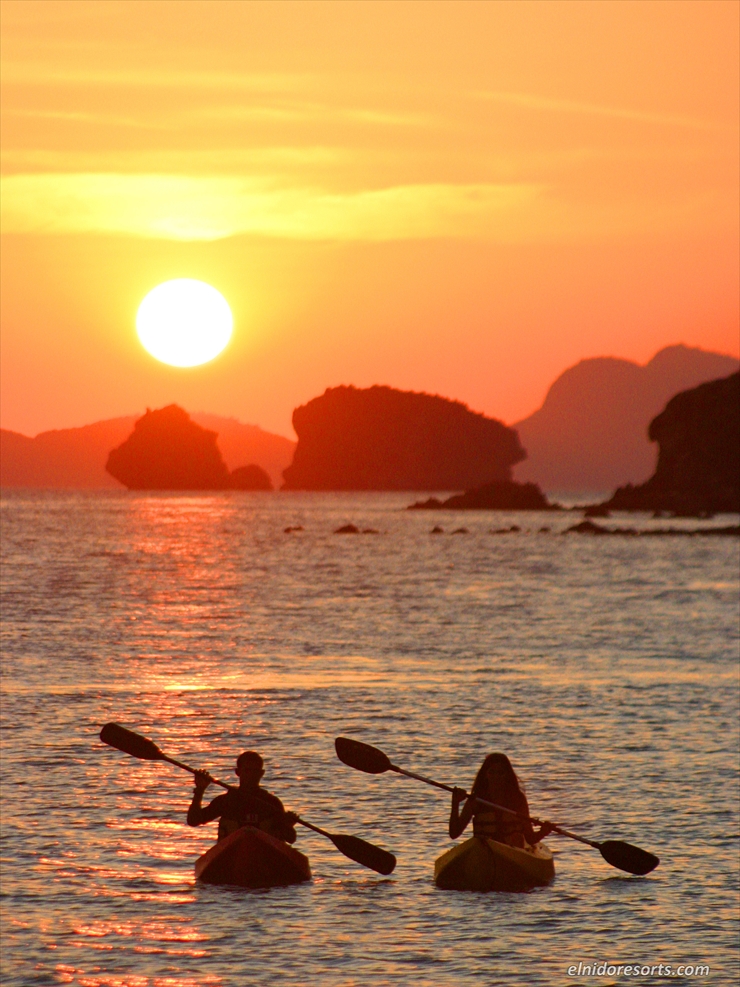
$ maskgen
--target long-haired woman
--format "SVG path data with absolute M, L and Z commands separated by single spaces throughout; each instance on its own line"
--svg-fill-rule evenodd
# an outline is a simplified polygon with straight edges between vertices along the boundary
M 508 757 L 502 753 L 492 753 L 486 757 L 477 774 L 469 798 L 461 788 L 453 791 L 448 835 L 455 840 L 465 829 L 472 817 L 474 836 L 492 839 L 513 846 L 523 847 L 527 845 L 533 846 L 553 831 L 553 825 L 545 821 L 536 833 L 530 821 L 528 802 Z M 513 811 L 516 815 L 496 809 L 482 803 L 478 799 L 483 799 Z M 465 800 L 461 813 L 458 806 Z

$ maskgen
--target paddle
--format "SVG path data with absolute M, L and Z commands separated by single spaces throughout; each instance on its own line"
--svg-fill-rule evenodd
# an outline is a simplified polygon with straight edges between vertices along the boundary
M 337 755 L 341 761 L 351 767 L 370 774 L 379 774 L 390 770 L 449 792 L 455 791 L 452 787 L 403 769 L 393 764 L 384 752 L 373 746 L 354 740 L 338 736 L 334 742 Z M 598 849 L 605 860 L 614 867 L 636 875 L 645 875 L 657 867 L 660 859 L 653 854 L 623 841 L 614 841 L 596 842 L 577 835 L 557 826 L 553 826 L 553 832 Z M 488 805 L 512 815 L 520 815 L 513 810 L 481 798 L 476 798 L 481 804 Z M 542 821 L 533 816 L 529 821 L 537 825 L 542 825 Z
M 397 860 L 393 854 L 355 836 L 340 834 L 332 834 L 298 817 L 297 822 L 329 839 L 342 854 L 364 866 L 384 875 L 392 874 Z M 197 774 L 195 769 L 163 753 L 154 742 L 116 723 L 108 723 L 101 730 L 100 739 L 106 744 L 136 758 L 147 760 L 161 760 L 166 761 L 192 774 Z M 212 777 L 211 782 L 227 790 L 231 790 L 236 786 L 232 786 Z

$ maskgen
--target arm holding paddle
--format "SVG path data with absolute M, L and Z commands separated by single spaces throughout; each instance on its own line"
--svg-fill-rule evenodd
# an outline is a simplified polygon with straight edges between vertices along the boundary
M 469 795 L 462 789 L 454 788 L 452 795 L 452 800 L 449 824 L 449 834 L 451 839 L 455 839 L 462 834 L 473 816 L 478 812 L 485 812 L 487 804 L 485 800 L 478 800 L 474 794 Z M 547 821 L 542 822 L 538 831 L 534 831 L 530 817 L 526 797 L 522 794 L 523 803 L 520 810 L 517 814 L 516 832 L 521 834 L 530 846 L 534 846 L 555 830 L 555 826 Z M 459 808 L 461 802 L 465 802 L 460 813 Z
M 192 827 L 196 827 L 205 823 L 216 817 L 215 815 L 206 817 L 205 811 L 202 807 L 202 797 L 204 792 L 213 781 L 209 773 L 205 770 L 195 770 L 194 779 L 195 784 L 191 803 L 188 809 L 187 816 L 187 824 Z
M 450 816 L 449 821 L 449 835 L 451 839 L 457 839 L 466 828 L 472 817 L 476 801 L 475 796 L 468 796 L 467 792 L 457 787 L 453 790 Z M 461 813 L 459 811 L 459 807 L 462 802 L 466 802 Z

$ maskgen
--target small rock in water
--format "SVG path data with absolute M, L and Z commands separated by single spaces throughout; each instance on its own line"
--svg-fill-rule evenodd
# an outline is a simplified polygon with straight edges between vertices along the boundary
M 563 533 L 576 533 L 596 535 L 602 535 L 609 534 L 608 529 L 603 528 L 595 524 L 589 520 L 585 520 L 577 524 L 570 527 Z
M 451 533 L 454 534 L 468 534 L 469 532 L 467 528 L 462 527 L 457 529 L 456 529 Z
M 305 529 L 300 524 L 295 526 L 289 526 L 284 529 L 284 533 L 289 533 L 302 531 Z
M 551 531 L 550 527 L 544 526 L 539 529 L 539 533 L 548 533 Z
M 350 523 L 336 529 L 334 533 L 341 534 L 359 533 L 359 529 L 354 525 Z
M 444 529 L 438 525 L 437 525 L 431 530 L 430 534 L 440 534 L 444 533 Z
M 592 504 L 585 508 L 584 513 L 584 518 L 598 517 L 607 518 L 611 516 L 609 509 L 604 504 Z

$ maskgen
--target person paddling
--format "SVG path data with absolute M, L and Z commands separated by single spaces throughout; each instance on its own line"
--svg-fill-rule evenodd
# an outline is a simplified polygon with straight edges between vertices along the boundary
M 203 793 L 213 780 L 206 770 L 195 771 L 195 786 L 191 803 L 187 813 L 187 825 L 196 827 L 219 817 L 218 841 L 244 826 L 253 826 L 292 844 L 297 839 L 294 824 L 299 818 L 294 812 L 286 812 L 279 798 L 260 786 L 260 782 L 264 774 L 263 759 L 256 751 L 244 751 L 237 759 L 235 772 L 239 778 L 239 787 L 215 797 L 205 809 L 201 805 Z
M 462 789 L 455 788 L 453 792 L 449 826 L 449 837 L 455 839 L 463 832 L 472 817 L 474 836 L 490 839 L 516 847 L 533 846 L 554 830 L 553 824 L 545 821 L 537 832 L 533 830 L 529 815 L 528 802 L 508 757 L 502 753 L 492 753 L 487 756 L 477 774 L 469 798 Z M 478 802 L 477 798 L 487 800 L 516 812 L 515 816 Z M 460 813 L 459 806 L 464 800 L 465 804 Z

